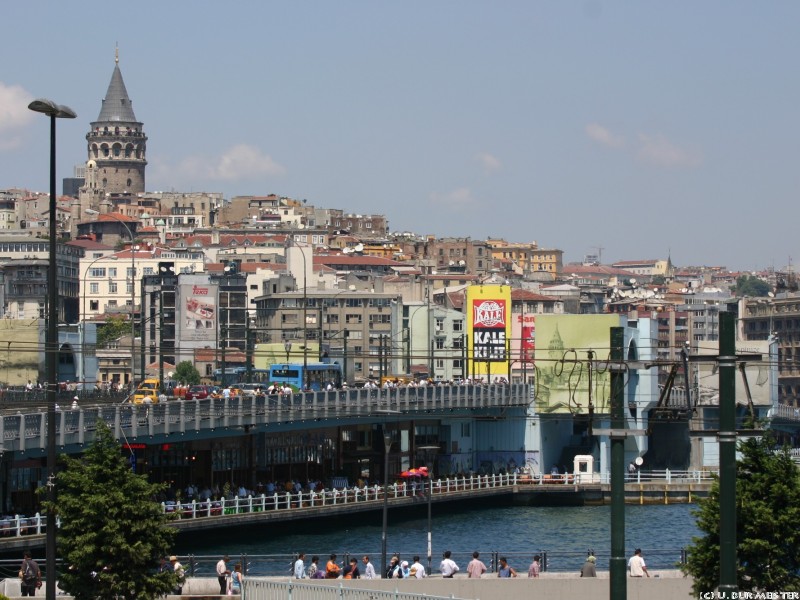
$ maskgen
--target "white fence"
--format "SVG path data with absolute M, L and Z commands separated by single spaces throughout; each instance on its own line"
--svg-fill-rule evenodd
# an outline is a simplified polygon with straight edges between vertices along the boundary
M 242 599 L 247 600 L 354 600 L 459 600 L 452 596 L 438 596 L 423 594 L 403 593 L 397 590 L 391 591 L 383 591 L 348 587 L 340 583 L 336 585 L 329 585 L 302 583 L 291 581 L 279 581 L 256 578 L 245 578 L 243 582 Z

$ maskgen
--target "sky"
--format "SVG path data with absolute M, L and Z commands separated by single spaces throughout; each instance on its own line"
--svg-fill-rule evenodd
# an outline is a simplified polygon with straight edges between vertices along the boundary
M 563 250 L 565 264 L 599 252 L 603 263 L 670 257 L 675 265 L 725 266 L 731 270 L 782 269 L 800 259 L 796 201 L 800 171 L 800 79 L 798 75 L 800 3 L 788 1 L 571 2 L 440 0 L 303 2 L 137 1 L 96 4 L 8 2 L 3 7 L 4 49 L 0 55 L 0 189 L 19 187 L 46 192 L 49 187 L 49 126 L 47 118 L 26 109 L 31 99 L 46 96 L 77 111 L 78 118 L 57 123 L 57 174 L 59 182 L 87 159 L 85 136 L 99 112 L 114 66 L 115 47 L 119 47 L 120 67 L 136 115 L 147 135 L 147 191 L 209 191 L 231 196 L 278 194 L 357 214 L 386 214 L 391 230 L 478 239 L 499 238 Z

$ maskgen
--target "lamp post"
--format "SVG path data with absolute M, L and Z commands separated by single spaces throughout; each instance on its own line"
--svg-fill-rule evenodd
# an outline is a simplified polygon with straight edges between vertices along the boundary
M 427 501 L 427 556 L 428 566 L 427 564 L 428 573 L 431 573 L 432 553 L 432 504 L 433 482 L 433 470 L 431 464 L 428 471 Z M 416 449 L 424 451 L 426 459 L 426 468 L 428 465 L 430 452 L 439 450 L 438 446 L 431 445 L 429 446 L 421 446 Z
M 131 272 L 130 277 L 131 285 L 130 294 L 131 306 L 130 310 L 131 332 L 131 355 L 130 378 L 131 392 L 133 389 L 135 378 L 135 307 L 135 287 L 136 277 L 135 256 L 137 248 L 134 244 L 134 236 L 131 229 L 123 220 L 111 213 L 106 213 L 107 216 L 121 224 L 127 232 L 131 241 L 130 249 L 131 257 Z M 96 216 L 100 214 L 98 211 L 91 209 L 85 209 L 84 212 L 89 215 Z
M 47 288 L 48 294 L 48 314 L 45 350 L 46 358 L 47 396 L 47 465 L 48 479 L 47 483 L 49 504 L 46 517 L 46 582 L 45 597 L 49 600 L 55 600 L 56 596 L 55 572 L 56 568 L 56 518 L 54 505 L 55 500 L 56 430 L 55 422 L 56 414 L 55 408 L 56 402 L 58 354 L 59 349 L 57 323 L 58 318 L 57 257 L 57 224 L 56 177 L 56 118 L 76 118 L 76 113 L 67 106 L 59 105 L 49 99 L 36 99 L 27 106 L 30 110 L 50 116 L 50 189 L 49 210 L 50 214 L 49 229 L 49 262 Z
M 114 255 L 103 255 L 96 258 L 89 263 L 83 278 L 82 300 L 81 313 L 81 380 L 83 383 L 83 389 L 86 390 L 85 357 L 86 348 L 85 341 L 85 332 L 87 311 L 86 308 L 86 295 L 87 279 L 93 265 L 98 261 L 105 260 L 115 261 L 118 258 Z
M 390 432 L 386 428 L 384 423 L 383 435 L 385 452 L 384 457 L 384 479 L 383 498 L 382 521 L 382 550 L 381 554 L 382 560 L 381 566 L 382 570 L 382 577 L 386 577 L 387 553 L 387 540 L 388 518 L 388 483 L 389 455 L 392 444 L 392 437 Z
M 294 243 L 293 237 L 290 234 L 287 238 L 286 248 L 293 246 L 299 249 L 303 260 L 303 309 L 302 313 L 303 317 L 303 372 L 302 391 L 305 391 L 307 386 L 307 369 L 308 359 L 307 336 L 307 266 L 305 253 L 302 247 Z
M 381 555 L 382 565 L 382 578 L 386 578 L 387 552 L 388 507 L 388 484 L 389 478 L 388 474 L 389 466 L 389 455 L 392 444 L 392 436 L 384 422 L 383 424 L 383 437 L 385 454 L 384 457 L 384 475 L 383 498 L 382 521 L 382 551 Z M 399 411 L 388 409 L 380 409 L 374 412 L 386 415 L 400 415 Z

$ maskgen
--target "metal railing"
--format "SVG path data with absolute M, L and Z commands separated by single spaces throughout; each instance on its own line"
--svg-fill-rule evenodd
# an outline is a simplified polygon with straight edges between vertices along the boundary
M 164 436 L 194 432 L 200 434 L 220 428 L 233 429 L 283 423 L 300 420 L 348 419 L 369 416 L 377 418 L 377 411 L 388 408 L 406 414 L 437 411 L 460 411 L 527 406 L 531 400 L 531 386 L 520 384 L 505 385 L 453 385 L 381 390 L 363 389 L 312 392 L 281 396 L 264 396 L 177 400 L 148 405 L 116 404 L 80 405 L 76 410 L 62 405 L 56 416 L 56 444 L 61 447 L 72 445 L 82 446 L 93 441 L 96 421 L 103 420 L 110 426 L 117 439 Z M 0 438 L 6 451 L 44 451 L 46 447 L 46 409 L 41 406 L 20 408 L 13 414 L 5 413 L 0 420 Z
M 210 519 L 233 515 L 274 511 L 287 512 L 358 504 L 365 508 L 382 506 L 384 495 L 383 485 L 291 492 L 286 491 L 242 497 L 194 500 L 185 502 L 167 501 L 161 503 L 163 513 L 174 515 L 176 519 Z M 432 499 L 450 496 L 463 497 L 465 492 L 473 493 L 492 489 L 502 493 L 530 485 L 564 485 L 581 486 L 595 484 L 609 484 L 610 473 L 551 475 L 513 474 L 475 475 L 435 479 L 432 488 L 427 480 L 398 482 L 387 487 L 388 501 L 408 499 L 427 501 L 428 493 L 432 493 Z M 627 483 L 661 483 L 667 485 L 684 485 L 688 483 L 709 483 L 717 476 L 717 471 L 689 471 L 656 470 L 635 473 Z M 0 546 L 4 538 L 44 534 L 46 530 L 46 518 L 38 514 L 30 517 L 19 515 L 0 517 Z
M 361 488 L 356 487 L 315 491 L 284 492 L 216 500 L 193 500 L 189 502 L 162 502 L 163 512 L 177 514 L 179 518 L 191 518 L 210 517 L 275 510 L 286 511 L 290 510 L 369 503 L 382 504 L 384 496 L 384 486 L 375 485 Z M 492 488 L 505 488 L 509 490 L 518 482 L 519 474 L 498 474 L 496 475 L 476 475 L 435 480 L 433 484 L 433 497 Z M 408 498 L 426 499 L 430 484 L 424 480 L 417 482 L 405 482 L 392 484 L 388 488 L 388 500 Z
M 397 590 L 393 591 L 384 591 L 359 588 L 351 588 L 340 583 L 331 585 L 300 583 L 291 580 L 287 581 L 280 581 L 252 578 L 245 578 L 243 582 L 243 596 L 250 600 L 277 600 L 281 599 L 294 600 L 338 600 L 343 599 L 368 600 L 459 600 L 454 596 L 437 596 L 426 594 L 403 593 Z

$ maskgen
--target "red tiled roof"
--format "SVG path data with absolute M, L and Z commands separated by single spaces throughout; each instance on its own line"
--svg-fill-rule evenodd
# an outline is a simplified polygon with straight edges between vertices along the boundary
M 512 289 L 511 295 L 512 301 L 529 301 L 552 302 L 558 301 L 557 298 L 536 293 L 528 290 L 518 289 Z

